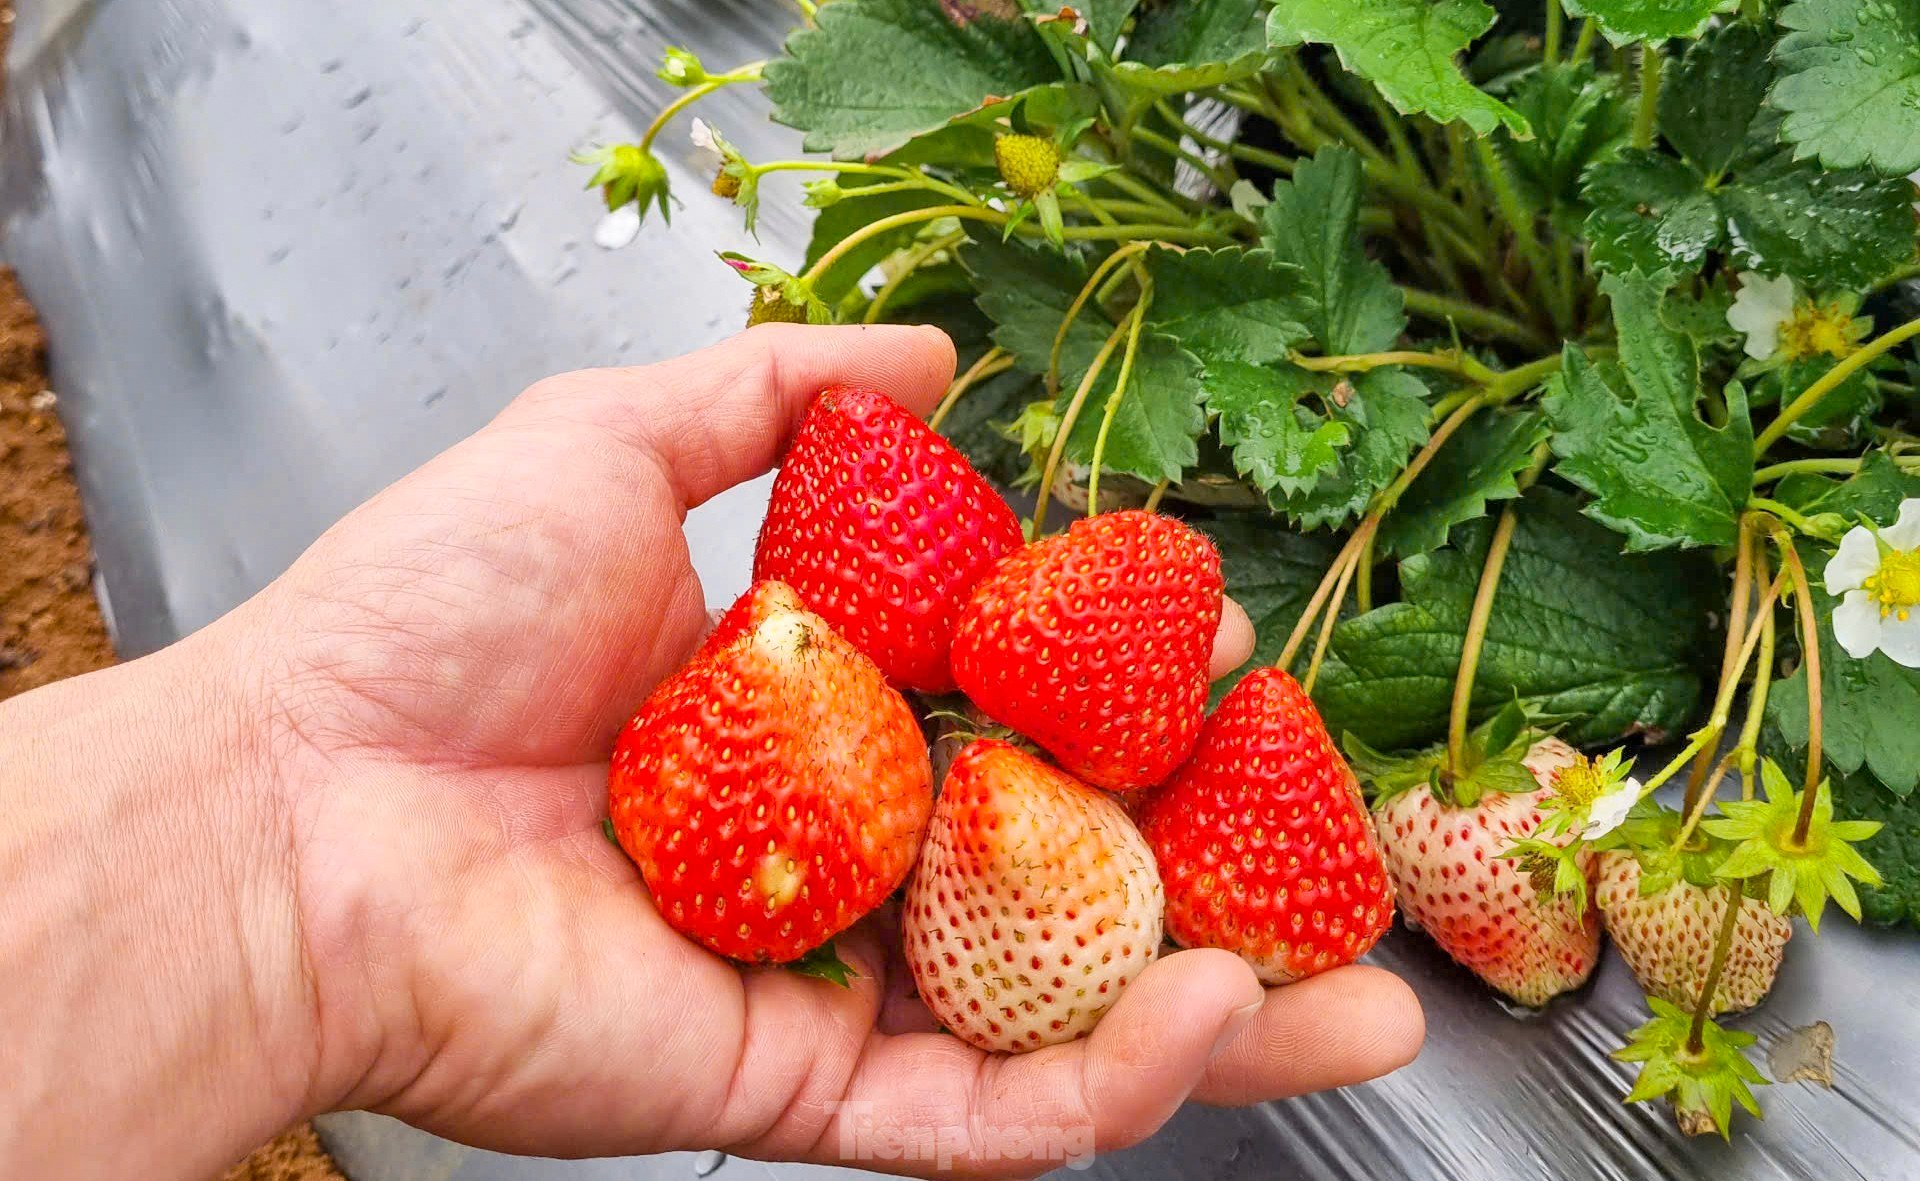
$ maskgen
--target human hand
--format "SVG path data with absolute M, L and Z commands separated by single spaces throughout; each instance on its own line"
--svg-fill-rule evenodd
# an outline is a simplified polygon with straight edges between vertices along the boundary
M 1035 1137 L 1067 1136 L 1069 1151 L 1116 1148 L 1148 1136 L 1187 1098 L 1236 1105 L 1359 1081 L 1402 1065 L 1418 1050 L 1423 1024 L 1409 990 L 1386 972 L 1357 966 L 1264 992 L 1237 957 L 1204 949 L 1165 956 L 1132 984 L 1089 1039 L 1017 1057 L 989 1056 L 937 1031 L 914 1000 L 886 914 L 859 925 L 837 943 L 858 977 L 847 990 L 778 969 L 739 967 L 676 935 L 652 908 L 635 868 L 602 836 L 607 758 L 615 732 L 650 689 L 690 653 L 709 619 L 681 526 L 687 509 L 771 467 L 810 396 L 829 383 L 869 384 L 923 414 L 952 378 L 952 345 L 931 329 L 765 327 L 701 353 L 654 367 L 569 374 L 534 385 L 488 426 L 346 516 L 265 592 L 183 648 L 204 666 L 245 670 L 236 715 L 258 720 L 237 747 L 270 801 L 235 839 L 275 842 L 255 891 L 283 891 L 294 934 L 249 968 L 283 1053 L 305 1073 L 301 1112 L 370 1107 L 465 1143 L 519 1152 L 590 1157 L 700 1147 L 753 1156 L 928 1170 L 944 1152 L 961 1174 L 1024 1174 L 1047 1166 Z M 1243 613 L 1228 611 L 1215 665 L 1236 666 L 1252 644 Z

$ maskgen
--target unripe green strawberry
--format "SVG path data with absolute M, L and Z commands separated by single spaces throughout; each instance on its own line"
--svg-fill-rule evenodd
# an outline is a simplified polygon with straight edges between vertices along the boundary
M 1060 149 L 1050 138 L 1018 133 L 999 135 L 995 141 L 995 160 L 1002 178 L 1013 193 L 1024 199 L 1032 199 L 1051 189 L 1058 179 L 1062 156 Z
M 747 323 L 749 327 L 765 323 L 807 323 L 809 318 L 807 306 L 788 300 L 777 286 L 763 286 L 755 289 L 750 302 Z
M 1645 992 L 1692 1011 L 1710 968 L 1714 945 L 1725 916 L 1728 894 L 1724 887 L 1704 888 L 1682 878 L 1657 893 L 1642 895 L 1639 858 L 1626 850 L 1600 853 L 1595 896 L 1608 932 Z M 1763 899 L 1743 897 L 1727 964 L 1713 1002 L 1713 1015 L 1757 1006 L 1771 988 L 1793 930 L 1790 921 L 1772 913 Z

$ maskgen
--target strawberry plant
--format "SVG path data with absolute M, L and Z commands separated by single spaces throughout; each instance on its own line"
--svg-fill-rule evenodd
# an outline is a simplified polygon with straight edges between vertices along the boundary
M 751 320 L 938 323 L 961 347 L 961 373 L 931 420 L 986 475 L 1034 494 L 1029 540 L 1054 532 L 1062 514 L 1146 508 L 1184 517 L 1216 545 L 1226 590 L 1250 612 L 1261 637 L 1251 666 L 1296 673 L 1371 790 L 1387 869 L 1448 951 L 1518 998 L 1537 1003 L 1586 979 L 1604 919 L 1650 990 L 1652 1016 L 1618 1054 L 1641 1069 L 1629 1099 L 1669 1099 L 1687 1129 L 1728 1131 L 1734 1102 L 1757 1111 L 1751 1040 L 1714 1019 L 1764 996 L 1795 916 L 1816 927 L 1828 908 L 1896 921 L 1920 913 L 1920 438 L 1913 434 L 1920 312 L 1912 172 L 1920 167 L 1920 7 L 1880 0 L 1102 0 L 799 0 L 800 24 L 777 59 L 717 71 L 675 50 L 660 76 L 685 91 L 637 141 L 593 154 L 612 244 L 674 201 L 653 145 L 675 117 L 722 87 L 758 85 L 810 154 L 752 161 L 703 122 L 692 133 L 714 155 L 714 193 L 753 219 L 789 173 L 818 214 L 804 259 L 722 257 L 752 287 Z M 968 674 L 958 680 L 1004 721 L 1047 730 L 1025 673 Z M 1191 742 L 1205 626 L 1168 649 L 1179 709 L 1155 713 Z M 1071 752 L 1078 733 L 1038 738 L 1096 783 L 1130 788 L 1161 777 Z M 1256 912 L 1209 910 L 1190 874 L 1165 874 L 1179 896 L 1176 934 Z M 1493 927 L 1451 923 L 1463 894 L 1497 886 L 1513 901 Z M 1629 776 L 1622 744 L 1684 739 L 1641 780 Z M 1210 804 L 1203 826 L 1264 805 L 1252 794 Z M 1298 948 L 1241 950 L 1286 976 Z M 1124 675 L 1095 695 L 1120 715 Z M 1478 858 L 1426 841 L 1446 827 Z

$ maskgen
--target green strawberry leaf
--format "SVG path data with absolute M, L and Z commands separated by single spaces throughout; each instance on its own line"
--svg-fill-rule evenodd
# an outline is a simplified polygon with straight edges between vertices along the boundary
M 1486 515 L 1488 502 L 1520 496 L 1515 477 L 1529 466 L 1533 450 L 1551 434 L 1543 415 L 1530 409 L 1513 412 L 1488 408 L 1466 423 L 1407 489 L 1380 526 L 1378 543 L 1387 553 L 1406 558 L 1444 546 L 1454 526 Z
M 838 955 L 834 942 L 830 940 L 797 959 L 783 966 L 797 975 L 823 980 L 849 990 L 856 971 Z
M 1720 593 L 1711 562 L 1701 555 L 1674 553 L 1620 555 L 1617 534 L 1581 515 L 1570 497 L 1538 486 L 1520 502 L 1518 522 L 1489 624 L 1473 697 L 1474 717 L 1484 718 L 1516 698 L 1536 714 L 1573 718 L 1562 734 L 1579 746 L 1608 741 L 1636 731 L 1673 732 L 1688 722 L 1701 697 L 1703 668 L 1712 645 L 1708 615 Z M 1458 528 L 1451 546 L 1401 562 L 1402 600 L 1347 620 L 1336 628 L 1315 695 L 1332 732 L 1350 731 L 1375 748 L 1394 751 L 1444 737 L 1458 662 L 1491 531 L 1485 519 Z
M 1610 157 L 1626 143 L 1630 120 L 1630 106 L 1620 101 L 1618 81 L 1613 75 L 1599 75 L 1590 64 L 1545 63 L 1528 70 L 1515 83 L 1508 99 L 1533 130 L 1533 138 L 1522 139 L 1503 129 L 1495 140 L 1513 172 L 1517 189 L 1529 208 L 1584 218 L 1587 208 L 1581 194 L 1581 177 L 1592 164 Z M 1577 222 L 1566 228 L 1577 232 Z
M 1593 209 L 1584 226 L 1594 264 L 1609 272 L 1651 275 L 1671 270 L 1694 271 L 1725 239 L 1725 221 L 1712 194 L 1706 191 L 1702 175 L 1685 161 L 1647 150 L 1627 149 L 1591 168 L 1583 184 L 1583 201 Z
M 1402 113 L 1424 113 L 1439 122 L 1463 121 L 1477 134 L 1486 135 L 1502 124 L 1520 136 L 1529 133 L 1521 114 L 1473 85 L 1461 71 L 1455 56 L 1491 27 L 1497 14 L 1481 0 L 1370 0 L 1362 5 L 1346 0 L 1278 0 L 1269 16 L 1266 35 L 1277 48 L 1306 42 L 1332 45 L 1347 69 L 1373 82 L 1383 96 Z
M 1114 75 L 1121 83 L 1149 97 L 1207 89 L 1252 76 L 1259 71 L 1268 53 L 1260 0 L 1188 0 L 1182 3 L 1158 5 L 1140 18 L 1125 50 L 1126 59 L 1115 66 Z
M 1248 672 L 1274 661 L 1338 550 L 1337 540 L 1297 533 L 1265 514 L 1239 513 L 1198 523 L 1220 552 L 1226 592 L 1247 611 L 1255 631 L 1255 649 L 1250 659 L 1232 674 L 1215 682 L 1213 689 L 1215 703 Z
M 1743 173 L 1717 196 L 1725 216 L 1736 267 L 1772 275 L 1790 275 L 1817 290 L 1862 289 L 1914 257 L 1913 185 L 1904 180 L 1881 180 L 1866 171 L 1828 171 L 1807 163 L 1792 163 L 1783 152 Z
M 785 56 L 769 63 L 763 72 L 775 120 L 806 132 L 805 148 L 849 158 L 885 153 L 995 99 L 1004 99 L 1061 78 L 1059 68 L 1030 21 L 1000 17 L 992 7 L 966 3 L 931 3 L 926 0 L 837 0 L 819 13 L 812 27 L 797 30 L 787 41 Z
M 1340 455 L 1338 464 L 1307 489 L 1268 497 L 1273 507 L 1307 529 L 1339 524 L 1360 514 L 1377 493 L 1389 485 L 1405 466 L 1411 453 L 1429 438 L 1427 388 L 1416 376 L 1404 369 L 1390 367 L 1370 370 L 1340 382 L 1319 374 L 1319 384 L 1325 385 L 1329 419 L 1346 427 L 1351 445 Z
M 1217 416 L 1220 440 L 1232 449 L 1236 469 L 1264 493 L 1278 491 L 1283 496 L 1305 492 L 1339 462 L 1339 452 L 1350 440 L 1350 427 L 1300 404 L 1307 395 L 1325 398 L 1335 383 L 1329 375 L 1310 373 L 1293 365 L 1272 368 L 1236 362 L 1209 363 L 1206 378 L 1208 408 Z
M 1143 332 L 1130 383 L 1115 407 L 1103 457 L 1103 469 L 1139 477 L 1149 483 L 1177 480 L 1198 461 L 1197 440 L 1206 428 L 1202 363 L 1176 339 L 1158 331 Z M 968 244 L 961 259 L 974 278 L 980 308 L 994 323 L 993 341 L 1013 355 L 1020 368 L 1031 374 L 1045 374 L 1059 326 L 1088 277 L 1085 266 L 1057 252 L 990 237 Z M 1090 303 L 1070 328 L 1060 357 L 1060 390 L 1055 406 L 1062 414 L 1115 324 Z M 1084 402 L 1064 454 L 1071 463 L 1089 463 L 1122 365 L 1118 348 Z
M 1808 554 L 1817 620 L 1822 671 L 1822 726 L 1824 759 L 1844 776 L 1866 770 L 1897 797 L 1909 797 L 1920 784 L 1920 708 L 1920 669 L 1904 668 L 1879 651 L 1857 660 L 1840 648 L 1831 633 L 1832 610 L 1837 604 L 1820 583 L 1819 571 L 1823 556 Z M 1767 704 L 1767 718 L 1792 750 L 1804 750 L 1808 737 L 1808 687 L 1805 666 L 1772 687 Z M 1829 505 L 1819 511 L 1838 511 Z
M 1366 353 L 1388 348 L 1406 326 L 1402 296 L 1386 269 L 1365 254 L 1358 232 L 1358 216 L 1363 192 L 1360 158 L 1345 148 L 1327 148 L 1299 165 L 1292 179 L 1278 182 L 1266 211 L 1263 243 L 1276 261 L 1297 267 L 1301 274 L 1301 319 L 1326 355 Z
M 1197 440 L 1207 426 L 1202 405 L 1206 396 L 1201 362 L 1176 339 L 1160 333 L 1144 332 L 1129 384 L 1114 408 L 1102 462 L 1103 470 L 1135 476 L 1151 484 L 1163 480 L 1176 483 L 1198 460 Z M 1065 456 L 1072 463 L 1089 464 L 1122 366 L 1119 349 L 1096 384 L 1071 432 Z M 1063 414 L 1086 369 L 1081 367 L 1063 371 L 1063 390 L 1056 404 Z
M 1686 158 L 1709 176 L 1723 175 L 1756 138 L 1755 126 L 1774 75 L 1770 58 L 1771 40 L 1758 24 L 1742 21 L 1725 25 L 1690 45 L 1663 83 L 1658 95 L 1658 125 L 1665 138 Z
M 1182 251 L 1156 247 L 1144 257 L 1155 287 L 1148 324 L 1178 339 L 1211 367 L 1216 360 L 1235 361 L 1258 365 L 1284 360 L 1312 334 L 1302 323 L 1301 275 L 1297 268 L 1277 262 L 1267 250 L 1201 249 Z
M 1620 340 L 1619 361 L 1594 361 L 1569 345 L 1564 370 L 1550 381 L 1543 405 L 1556 431 L 1553 441 L 1560 474 L 1596 496 L 1587 514 L 1626 535 L 1629 551 L 1679 545 L 1702 546 L 1733 544 L 1739 516 L 1750 496 L 1753 473 L 1753 436 L 1740 386 L 1728 386 L 1726 425 L 1711 427 L 1695 413 L 1701 398 L 1698 358 L 1691 340 L 1667 327 L 1660 314 L 1661 294 L 1656 284 L 1643 279 L 1610 276 L 1602 285 L 1612 302 Z
M 1781 133 L 1801 157 L 1816 155 L 1831 168 L 1868 167 L 1888 177 L 1901 177 L 1920 169 L 1920 7 L 1904 0 L 1796 0 L 1781 10 L 1778 20 L 1788 31 L 1774 53 L 1781 73 L 1771 92 L 1771 104 L 1785 113 Z
M 1700 32 L 1715 13 L 1730 11 L 1738 6 L 1738 0 L 1564 0 L 1563 6 L 1568 14 L 1593 19 L 1610 42 L 1617 45 L 1638 41 L 1658 42 L 1677 37 L 1692 37 Z

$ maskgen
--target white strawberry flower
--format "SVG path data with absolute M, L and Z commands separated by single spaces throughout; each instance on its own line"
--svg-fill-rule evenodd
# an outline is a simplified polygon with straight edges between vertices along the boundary
M 1861 525 L 1849 530 L 1823 572 L 1827 592 L 1843 600 L 1833 612 L 1832 625 L 1836 640 L 1849 655 L 1859 660 L 1878 650 L 1905 667 L 1920 667 L 1920 582 L 1920 499 L 1906 499 L 1900 506 L 1896 522 L 1883 530 Z
M 1641 793 L 1641 784 L 1633 777 L 1625 777 L 1594 801 L 1589 809 L 1586 823 L 1582 827 L 1579 834 L 1582 839 L 1593 840 L 1614 830 L 1624 823 Z
M 1782 327 L 1794 316 L 1796 296 L 1793 280 L 1784 276 L 1771 280 L 1752 271 L 1739 274 L 1740 287 L 1725 317 L 1729 325 L 1745 335 L 1745 352 L 1753 359 L 1763 361 L 1772 358 L 1778 350 Z
M 696 149 L 709 155 L 710 159 L 706 161 L 716 168 L 724 157 L 721 142 L 710 125 L 698 117 L 692 120 L 689 132 L 690 141 Z

